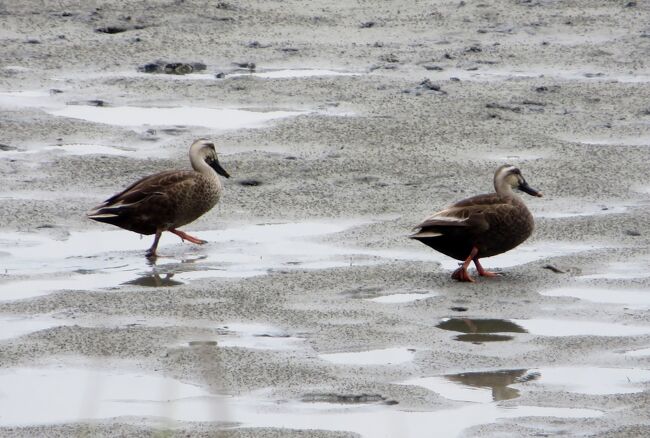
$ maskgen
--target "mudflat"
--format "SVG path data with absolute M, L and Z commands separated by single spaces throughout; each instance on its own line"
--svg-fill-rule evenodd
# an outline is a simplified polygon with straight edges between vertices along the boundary
M 485 2 L 113 1 L 25 1 L 0 4 L 2 55 L 0 66 L 0 436 L 39 436 L 412 437 L 435 436 L 638 436 L 650 434 L 650 254 L 650 68 L 650 5 L 644 2 L 514 0 Z M 481 261 L 503 275 L 462 284 L 449 278 L 458 263 L 406 237 L 426 215 L 465 197 L 491 191 L 493 171 L 504 162 L 516 165 L 544 198 L 522 195 L 537 223 L 532 237 L 513 251 Z M 202 136 L 215 142 L 222 166 L 230 173 L 220 205 L 184 230 L 209 242 L 201 247 L 164 235 L 155 263 L 143 257 L 153 238 L 89 221 L 84 213 L 140 177 L 162 170 L 189 168 L 188 145 Z

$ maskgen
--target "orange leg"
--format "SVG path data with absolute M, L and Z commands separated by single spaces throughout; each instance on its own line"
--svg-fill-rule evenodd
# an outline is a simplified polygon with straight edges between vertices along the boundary
M 167 230 L 178 236 L 184 241 L 185 240 L 197 244 L 203 244 L 207 243 L 207 241 L 196 238 L 182 231 L 175 229 L 171 229 Z
M 471 251 L 470 254 L 459 268 L 452 273 L 452 278 L 459 281 L 464 282 L 474 282 L 475 280 L 471 277 L 467 271 L 469 265 L 476 256 L 478 252 L 478 247 L 474 246 Z
M 498 277 L 500 274 L 493 272 L 485 270 L 481 265 L 478 258 L 474 258 L 473 260 L 478 272 L 480 276 L 493 277 Z
M 145 254 L 147 258 L 154 259 L 157 257 L 156 251 L 162 232 L 162 230 L 157 230 L 155 234 L 155 236 L 154 241 L 152 245 L 147 251 Z

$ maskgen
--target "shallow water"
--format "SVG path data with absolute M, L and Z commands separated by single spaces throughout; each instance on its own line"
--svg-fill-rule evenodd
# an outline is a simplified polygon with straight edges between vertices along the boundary
M 367 301 L 370 301 L 383 304 L 398 304 L 409 303 L 437 296 L 439 294 L 432 292 L 428 293 L 405 293 L 386 295 L 367 299 Z
M 633 357 L 641 357 L 650 356 L 650 348 L 642 348 L 644 349 L 633 350 L 625 352 L 625 355 Z
M 563 256 L 603 248 L 601 244 L 580 243 L 560 241 L 554 242 L 542 241 L 531 243 L 525 243 L 508 252 L 492 257 L 481 259 L 481 264 L 487 269 L 513 267 L 553 257 Z M 454 270 L 460 265 L 458 261 L 419 244 L 419 250 L 405 251 L 383 250 L 369 251 L 366 253 L 399 260 L 438 261 L 444 269 Z
M 572 297 L 587 301 L 598 303 L 620 304 L 630 308 L 645 309 L 650 308 L 650 291 L 641 289 L 629 288 L 624 289 L 620 288 L 609 288 L 582 286 L 573 286 L 542 291 L 540 295 L 555 297 Z
M 501 333 L 526 333 L 527 331 L 519 325 L 511 321 L 502 319 L 483 319 L 461 318 L 444 318 L 436 327 L 445 330 L 464 333 L 453 338 L 459 341 L 477 343 L 511 341 L 515 336 L 505 335 Z
M 554 337 L 573 336 L 602 336 L 606 337 L 623 336 L 634 336 L 650 334 L 650 326 L 622 325 L 624 324 L 590 321 L 550 319 L 513 319 L 512 321 L 522 327 L 528 332 L 533 335 Z
M 241 323 L 229 323 L 224 326 L 225 334 L 217 338 L 218 345 L 222 347 L 235 347 L 251 349 L 272 350 L 295 350 L 304 348 L 304 338 L 295 337 L 290 335 L 284 331 L 272 326 L 263 324 Z
M 51 328 L 70 324 L 69 320 L 56 318 L 46 315 L 0 315 L 0 341 L 15 338 L 42 330 L 50 329 Z
M 533 335 L 554 337 L 573 336 L 636 336 L 650 333 L 650 326 L 639 326 L 593 321 L 550 319 L 515 319 L 509 320 L 493 319 L 448 318 L 441 321 L 436 327 L 443 329 L 472 335 L 474 336 L 457 339 L 474 342 L 482 339 L 480 335 L 491 335 L 503 333 L 528 333 Z M 509 340 L 513 337 L 493 339 L 487 336 L 482 342 L 493 340 Z
M 536 369 L 494 370 L 462 373 L 411 379 L 400 383 L 408 385 L 420 386 L 451 400 L 484 403 L 513 399 L 519 397 L 523 391 L 532 391 L 539 389 L 546 391 L 562 391 L 585 394 L 598 395 L 634 393 L 644 391 L 644 386 L 650 379 L 650 370 L 623 368 L 575 367 L 544 367 Z
M 62 109 L 50 110 L 49 113 L 55 116 L 79 119 L 91 122 L 130 127 L 159 126 L 199 126 L 219 130 L 231 130 L 260 127 L 269 121 L 296 116 L 303 113 L 296 111 L 254 111 L 235 109 L 226 109 L 184 106 L 179 106 L 166 108 L 158 107 L 137 107 L 133 106 L 113 107 L 102 107 L 83 105 L 69 105 Z
M 13 157 L 30 156 L 29 159 L 32 160 L 32 155 L 37 154 L 60 153 L 79 156 L 86 155 L 101 155 L 124 156 L 133 156 L 137 155 L 136 150 L 130 150 L 96 144 L 84 144 L 78 143 L 76 144 L 66 144 L 51 146 L 46 146 L 35 149 L 20 150 L 7 152 L 3 155 Z
M 634 74 L 625 74 L 614 72 L 603 72 L 596 68 L 592 70 L 587 69 L 575 70 L 541 67 L 543 66 L 534 66 L 530 68 L 511 68 L 503 69 L 495 67 L 489 67 L 474 65 L 479 68 L 475 70 L 462 69 L 456 68 L 446 69 L 442 71 L 427 71 L 425 75 L 433 80 L 448 80 L 451 78 L 456 78 L 467 81 L 488 82 L 506 81 L 511 80 L 537 78 L 544 78 L 548 80 L 577 81 L 598 82 L 602 81 L 628 83 L 645 83 L 650 82 L 650 75 Z
M 560 137 L 561 140 L 595 146 L 650 146 L 650 136 L 628 136 L 614 137 L 610 136 L 594 137 L 584 137 L 572 135 L 566 135 Z
M 635 258 L 631 258 L 629 261 L 605 263 L 597 267 L 597 272 L 590 274 L 583 275 L 579 278 L 586 279 L 607 279 L 618 280 L 644 278 L 650 277 L 650 260 L 646 257 L 639 257 Z
M 439 261 L 445 269 L 455 269 L 457 261 L 424 248 L 418 251 L 373 250 L 338 246 L 316 241 L 319 237 L 337 233 L 369 222 L 358 220 L 246 225 L 219 230 L 196 232 L 197 236 L 208 241 L 207 245 L 179 244 L 179 238 L 168 233 L 163 234 L 159 247 L 159 257 L 154 265 L 144 257 L 144 252 L 151 242 L 151 235 L 140 240 L 136 234 L 124 230 L 71 232 L 67 239 L 57 240 L 45 234 L 29 233 L 0 233 L 0 244 L 7 249 L 5 254 L 0 256 L 6 276 L 0 284 L 0 301 L 40 296 L 56 290 L 89 290 L 111 288 L 121 284 L 166 285 L 178 284 L 201 278 L 234 277 L 241 278 L 265 274 L 278 270 L 311 269 L 324 269 L 354 265 L 365 265 L 397 260 Z M 536 260 L 591 249 L 593 245 L 556 242 L 541 242 L 520 247 L 516 250 L 487 260 L 494 260 L 494 265 L 502 267 L 514 266 Z M 393 299 L 378 297 L 379 302 Z M 406 297 L 394 297 L 399 301 Z M 408 296 L 417 299 L 423 297 Z
M 345 76 L 357 76 L 365 73 L 341 70 L 310 68 L 296 68 L 294 69 L 285 69 L 246 71 L 242 69 L 237 71 L 229 72 L 225 69 L 222 71 L 226 74 L 224 78 L 217 78 L 215 73 L 208 73 L 204 72 L 181 75 L 171 74 L 156 74 L 130 71 L 72 74 L 63 78 L 54 78 L 59 79 L 73 78 L 80 80 L 106 79 L 113 78 L 137 78 L 155 81 L 162 81 L 166 80 L 175 81 L 211 81 L 226 80 L 230 78 L 243 77 L 255 77 L 269 79 L 292 79 Z
M 423 430 L 434 430 L 445 436 L 456 436 L 468 427 L 494 422 L 501 418 L 514 418 L 530 416 L 553 416 L 567 418 L 593 418 L 601 415 L 600 411 L 585 409 L 549 408 L 530 406 L 520 406 L 512 408 L 501 408 L 493 404 L 473 404 L 458 408 L 427 412 L 403 411 L 397 408 L 380 405 L 359 405 L 324 403 L 277 402 L 245 396 L 237 397 L 215 396 L 197 386 L 152 374 L 85 369 L 67 366 L 7 369 L 0 372 L 0 386 L 3 395 L 0 399 L 0 426 L 58 423 L 117 417 L 123 417 L 123 421 L 141 423 L 144 416 L 168 426 L 174 421 L 209 421 L 236 422 L 245 427 L 288 427 L 293 429 L 351 431 L 370 438 L 393 437 L 420 437 Z
M 516 389 L 509 386 L 513 384 L 537 378 L 538 374 L 530 373 L 524 369 L 515 370 L 501 370 L 478 372 L 469 372 L 463 373 L 412 379 L 402 382 L 403 384 L 420 386 L 437 393 L 450 400 L 483 403 L 513 399 L 520 396 L 520 392 Z
M 313 240 L 321 236 L 336 233 L 361 224 L 366 221 L 342 221 L 247 225 L 221 230 L 195 233 L 210 243 L 198 247 L 192 244 L 179 245 L 180 239 L 164 232 L 159 248 L 160 256 L 154 265 L 143 256 L 152 238 L 140 239 L 136 234 L 121 230 L 72 232 L 66 240 L 56 240 L 44 234 L 28 233 L 0 233 L 0 244 L 7 249 L 6 254 L 0 257 L 6 275 L 12 277 L 0 283 L 0 300 L 10 300 L 33 297 L 59 290 L 85 290 L 104 289 L 126 284 L 145 284 L 150 286 L 178 284 L 202 278 L 221 277 L 246 277 L 266 274 L 274 270 L 315 269 L 348 266 L 352 263 L 376 263 L 378 258 L 365 256 L 352 249 L 340 248 Z M 20 280 L 15 276 L 30 276 Z M 167 247 L 170 242 L 176 244 L 171 248 Z
M 390 348 L 366 351 L 320 354 L 319 358 L 328 362 L 341 365 L 394 365 L 401 364 L 412 361 L 415 355 L 415 348 L 398 347 L 396 348 Z
M 592 367 L 552 367 L 529 370 L 540 374 L 540 378 L 532 383 L 532 385 L 543 385 L 545 389 L 566 391 L 576 393 L 598 395 L 635 393 L 644 391 L 644 385 L 650 381 L 650 370 L 626 368 L 602 368 L 590 366 Z
M 594 205 L 579 206 L 573 205 L 562 206 L 556 210 L 548 210 L 552 207 L 547 207 L 543 210 L 533 209 L 533 215 L 537 218 L 559 219 L 577 217 L 587 217 L 605 215 L 626 213 L 629 209 L 629 207 L 625 205 L 607 205 L 603 204 L 599 205 Z

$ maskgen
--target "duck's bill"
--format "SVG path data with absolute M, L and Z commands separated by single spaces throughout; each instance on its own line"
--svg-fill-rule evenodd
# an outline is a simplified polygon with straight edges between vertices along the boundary
M 218 160 L 214 160 L 209 163 L 209 164 L 218 174 L 224 176 L 225 178 L 229 178 L 230 176 L 228 172 L 221 166 Z
M 525 182 L 521 183 L 518 188 L 522 191 L 532 196 L 541 197 L 543 196 L 541 192 L 535 189 L 530 186 Z

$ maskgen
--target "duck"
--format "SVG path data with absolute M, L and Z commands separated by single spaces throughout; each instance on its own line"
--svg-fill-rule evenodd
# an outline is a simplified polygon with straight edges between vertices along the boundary
M 532 196 L 543 197 L 542 193 L 528 185 L 519 168 L 507 163 L 497 168 L 494 175 L 494 183 L 495 193 L 482 194 L 467 198 L 429 216 L 414 228 L 414 233 L 408 236 L 450 257 L 463 262 L 452 274 L 453 279 L 464 282 L 475 282 L 474 278 L 466 271 L 472 261 L 481 277 L 494 277 L 500 275 L 483 268 L 479 259 L 494 256 L 513 249 L 530 237 L 534 229 L 534 219 L 524 202 L 512 189 L 517 189 Z
M 189 149 L 189 158 L 193 170 L 169 170 L 147 176 L 135 182 L 86 213 L 89 219 L 113 225 L 143 235 L 155 235 L 152 246 L 144 253 L 148 259 L 156 259 L 158 243 L 163 232 L 168 231 L 180 237 L 182 241 L 186 240 L 195 244 L 206 244 L 206 241 L 190 235 L 177 229 L 194 221 L 213 208 L 221 198 L 223 187 L 219 175 L 229 179 L 229 173 L 220 165 L 214 143 L 206 139 L 202 138 L 193 142 Z

